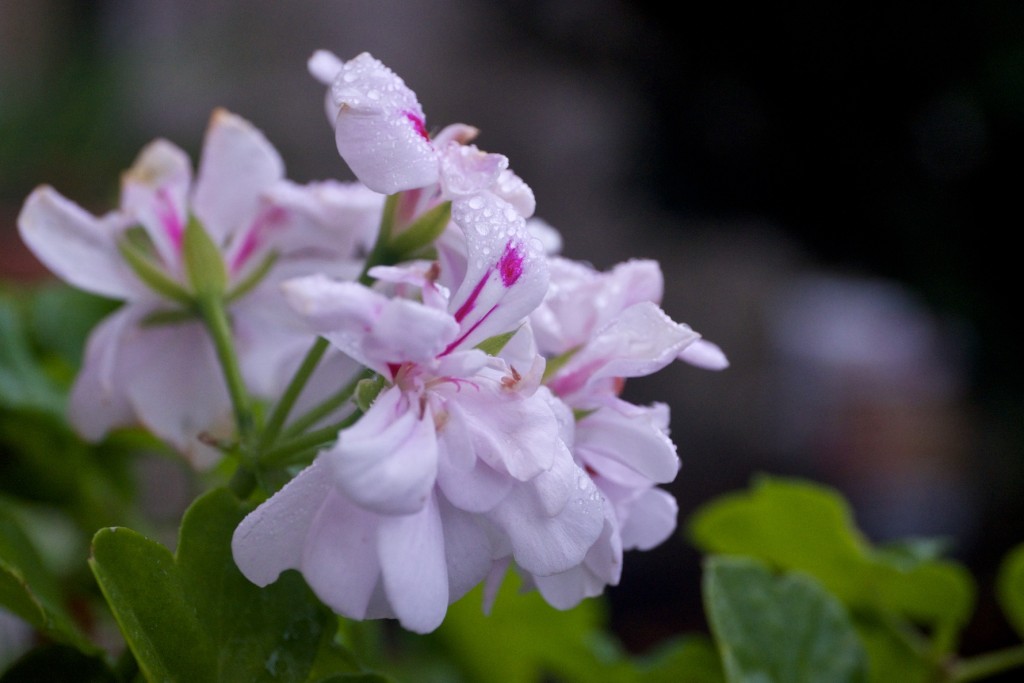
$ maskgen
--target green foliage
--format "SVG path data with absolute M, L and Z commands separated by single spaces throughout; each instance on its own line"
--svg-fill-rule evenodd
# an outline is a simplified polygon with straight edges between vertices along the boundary
M 30 345 L 31 341 L 18 305 L 14 297 L 2 296 L 0 300 L 0 408 L 13 409 L 29 409 L 55 415 L 63 414 L 64 397 L 58 385 L 37 361 Z
M 48 637 L 58 642 L 71 644 L 83 651 L 95 653 L 99 650 L 89 642 L 65 607 L 65 600 L 57 579 L 45 564 L 14 511 L 10 503 L 0 500 L 0 605 L 23 619 Z
M 185 515 L 175 556 L 161 545 L 125 528 L 105 528 L 94 536 L 91 565 L 98 582 L 139 665 L 149 680 L 257 681 L 270 680 L 305 681 L 310 674 L 320 648 L 340 648 L 334 642 L 336 619 L 315 600 L 297 573 L 289 572 L 265 589 L 252 584 L 235 568 L 230 549 L 231 534 L 246 512 L 233 495 L 221 488 L 201 496 Z
M 1000 605 L 1009 622 L 1014 628 L 1019 636 L 1024 637 L 1024 543 L 1013 548 L 1004 559 L 1000 569 L 997 584 L 997 593 Z
M 848 506 L 839 494 L 821 485 L 805 482 L 763 477 L 756 482 L 750 492 L 727 495 L 705 506 L 691 519 L 689 531 L 695 545 L 708 552 L 750 555 L 779 568 L 802 571 L 813 576 L 850 608 L 901 616 L 942 631 L 958 630 L 972 614 L 975 588 L 971 577 L 960 565 L 946 560 L 932 559 L 918 547 L 918 551 L 873 548 L 854 525 Z
M 854 683 L 866 680 L 866 656 L 848 615 L 842 605 L 817 582 L 806 575 L 794 572 L 775 577 L 763 563 L 748 558 L 730 557 L 712 557 L 706 563 L 703 587 L 705 608 L 716 639 L 729 683 L 757 683 L 763 681 L 785 681 L 789 683 Z
M 520 581 L 511 572 L 503 582 L 489 615 L 483 612 L 483 589 L 479 587 L 451 606 L 442 627 L 422 640 L 436 657 L 425 664 L 422 656 L 395 672 L 404 680 L 475 681 L 522 683 L 545 681 L 628 683 L 636 682 L 711 683 L 723 680 L 713 644 L 704 636 L 681 637 L 663 645 L 656 652 L 644 657 L 630 657 L 607 632 L 604 604 L 600 599 L 587 600 L 572 610 L 558 611 L 549 606 L 537 592 L 522 593 Z M 437 661 L 436 653 L 444 654 L 444 659 Z M 432 672 L 433 678 L 423 674 L 424 670 Z
M 820 484 L 761 476 L 749 491 L 726 495 L 702 507 L 689 522 L 689 534 L 697 546 L 707 552 L 749 556 L 780 570 L 801 572 L 813 577 L 848 610 L 869 658 L 869 680 L 878 683 L 892 680 L 922 681 L 934 678 L 955 645 L 958 633 L 973 612 L 975 586 L 972 578 L 961 565 L 936 557 L 946 544 L 932 539 L 913 539 L 880 547 L 873 546 L 854 525 L 848 505 L 838 493 Z

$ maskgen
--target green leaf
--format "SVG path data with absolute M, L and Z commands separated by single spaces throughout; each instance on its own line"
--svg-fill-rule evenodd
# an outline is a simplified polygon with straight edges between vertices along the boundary
M 444 649 L 464 672 L 466 680 L 477 681 L 523 683 L 553 680 L 617 682 L 638 680 L 636 671 L 614 642 L 609 641 L 602 631 L 605 623 L 604 603 L 591 598 L 570 611 L 559 611 L 549 606 L 537 592 L 523 594 L 519 591 L 520 581 L 511 572 L 503 583 L 490 614 L 484 614 L 482 609 L 483 593 L 479 587 L 451 606 L 443 624 L 430 638 L 440 640 Z
M 638 658 L 635 663 L 637 679 L 643 683 L 724 683 L 725 679 L 720 660 L 714 644 L 710 639 L 702 634 L 681 636 L 659 646 L 651 654 Z
M 36 410 L 56 416 L 62 415 L 64 408 L 64 394 L 46 373 L 34 356 L 27 330 L 14 298 L 5 295 L 0 298 L 0 408 L 27 409 Z
M 854 616 L 854 625 L 868 656 L 868 679 L 870 683 L 890 683 L 894 681 L 901 683 L 931 683 L 942 679 L 940 674 L 942 661 L 936 661 L 920 650 L 927 644 L 913 642 L 923 640 L 914 632 L 901 632 L 898 625 L 875 620 L 866 615 Z
M 113 312 L 120 304 L 115 301 L 84 292 L 60 283 L 51 283 L 33 289 L 29 304 L 28 319 L 33 339 L 40 351 L 59 360 L 68 366 L 68 385 L 71 378 L 72 370 L 77 367 L 83 354 L 86 339 L 93 328 L 106 316 Z
M 182 254 L 187 275 L 193 291 L 198 296 L 220 296 L 226 291 L 228 276 L 222 253 L 198 220 L 194 216 L 190 216 L 182 238 Z
M 774 681 L 797 683 L 820 681 L 824 683 L 860 682 L 866 680 L 866 655 L 843 606 L 812 578 L 797 572 L 775 577 L 764 564 L 748 558 L 730 557 L 713 557 L 706 562 L 703 586 L 705 608 L 720 651 L 727 679 L 731 683 L 758 683 Z
M 201 497 L 188 509 L 181 527 L 177 553 L 173 556 L 165 547 L 125 528 L 105 528 L 94 536 L 91 567 L 142 672 L 151 680 L 252 681 L 303 681 L 309 675 L 321 647 L 335 648 L 336 618 L 314 598 L 297 572 L 286 572 L 274 584 L 262 589 L 249 582 L 236 568 L 229 548 L 233 532 L 246 510 L 226 489 L 217 489 Z
M 58 642 L 70 644 L 86 653 L 95 653 L 99 651 L 79 630 L 64 605 L 57 580 L 45 564 L 8 503 L 0 501 L 0 606 L 23 619 L 46 636 Z
M 961 566 L 950 561 L 925 559 L 929 551 L 917 540 L 915 552 L 873 548 L 854 525 L 849 507 L 840 495 L 827 487 L 804 481 L 760 477 L 750 491 L 724 496 L 697 511 L 689 523 L 689 534 L 695 545 L 707 552 L 753 556 L 782 569 L 803 571 L 813 576 L 849 607 L 899 615 L 944 631 L 946 639 L 968 619 L 973 609 L 975 587 L 970 574 Z
M 1019 636 L 1024 639 L 1024 544 L 1020 544 L 1011 550 L 1004 559 L 999 571 L 996 587 L 998 600 L 1004 614 Z

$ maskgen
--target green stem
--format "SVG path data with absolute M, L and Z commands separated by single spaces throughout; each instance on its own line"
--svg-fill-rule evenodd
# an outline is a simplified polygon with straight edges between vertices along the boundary
M 388 255 L 392 229 L 398 198 L 398 194 L 394 194 L 387 197 L 385 203 L 376 241 L 369 255 L 358 279 L 359 283 L 368 286 L 374 281 L 368 274 L 369 269 L 374 266 L 383 264 L 389 261 Z
M 260 443 L 261 451 L 272 445 L 277 438 L 290 412 L 313 372 L 328 348 L 328 341 L 322 337 L 318 337 L 307 353 L 296 373 L 291 380 L 281 398 L 276 405 L 261 436 Z
M 314 343 L 274 409 L 260 438 L 260 452 L 265 451 L 278 438 L 291 410 L 328 347 L 328 342 L 320 336 Z M 371 285 L 373 280 L 368 274 L 369 269 L 388 261 L 390 240 L 398 198 L 397 194 L 386 197 L 376 241 L 365 263 L 357 281 L 364 285 Z M 310 421 L 306 415 L 289 428 L 288 434 L 293 435 L 309 427 L 337 406 L 333 406 L 323 414 L 317 415 Z M 352 390 L 342 401 L 347 400 Z
M 357 410 L 342 420 L 327 427 L 313 431 L 283 442 L 276 447 L 262 454 L 261 463 L 265 466 L 281 465 L 290 459 L 295 454 L 329 444 L 337 439 L 339 431 L 355 423 L 363 413 Z
M 243 454 L 254 430 L 254 419 L 247 390 L 241 372 L 234 346 L 229 323 L 222 299 L 214 295 L 200 295 L 196 300 L 206 327 L 212 338 L 227 386 L 233 407 Z
M 241 500 L 246 500 L 257 486 L 257 480 L 252 471 L 244 465 L 240 465 L 236 470 L 228 484 L 228 488 Z
M 298 436 L 346 403 L 353 395 L 360 381 L 373 376 L 373 370 L 365 369 L 353 378 L 350 382 L 320 404 L 295 420 L 285 431 L 285 436 L 289 438 Z
M 962 660 L 954 666 L 949 680 L 953 683 L 961 683 L 978 680 L 1017 667 L 1024 666 L 1024 644 Z

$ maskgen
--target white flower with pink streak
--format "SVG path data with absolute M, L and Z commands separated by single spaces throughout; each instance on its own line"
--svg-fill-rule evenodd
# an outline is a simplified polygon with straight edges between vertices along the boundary
M 112 428 L 140 423 L 191 456 L 212 454 L 195 439 L 199 433 L 230 423 L 230 403 L 211 341 L 197 318 L 182 313 L 182 304 L 146 283 L 126 261 L 121 250 L 130 236 L 145 244 L 151 264 L 168 280 L 189 289 L 182 248 L 183 237 L 190 217 L 197 219 L 223 254 L 229 289 L 244 287 L 229 311 L 244 373 L 255 394 L 270 394 L 281 373 L 279 366 L 288 355 L 306 348 L 313 338 L 300 325 L 282 322 L 293 316 L 274 285 L 283 277 L 326 270 L 341 275 L 359 272 L 351 257 L 373 238 L 382 204 L 379 196 L 360 186 L 328 182 L 302 187 L 283 180 L 283 164 L 277 152 L 257 129 L 240 117 L 218 109 L 211 118 L 195 182 L 187 154 L 162 139 L 147 145 L 123 178 L 120 209 L 97 218 L 46 186 L 38 188 L 27 200 L 19 218 L 20 235 L 39 260 L 73 286 L 127 303 L 96 327 L 88 341 L 84 363 L 70 396 L 70 420 L 87 439 L 98 439 Z M 260 277 L 273 255 L 277 256 L 269 273 Z
M 601 536 L 578 566 L 554 575 L 536 576 L 525 570 L 527 583 L 535 586 L 552 606 L 565 609 L 619 581 L 624 549 L 649 549 L 663 542 L 676 528 L 677 503 L 670 494 L 655 485 L 673 481 L 680 466 L 675 447 L 668 435 L 669 412 L 667 405 L 637 406 L 618 398 L 625 378 L 650 375 L 678 358 L 689 360 L 685 351 L 699 343 L 705 368 L 726 363 L 718 347 L 704 341 L 687 326 L 673 322 L 658 306 L 663 290 L 663 278 L 656 262 L 636 260 L 623 263 L 603 274 L 586 265 L 559 258 L 550 259 L 551 285 L 544 302 L 529 319 L 540 351 L 554 365 L 544 384 L 577 414 L 572 453 L 605 497 L 605 521 Z
M 478 133 L 476 128 L 463 124 L 449 125 L 433 137 L 428 130 L 424 112 L 414 92 L 390 69 L 366 52 L 345 63 L 327 51 L 317 51 L 309 61 L 309 68 L 314 77 L 329 87 L 326 104 L 328 118 L 335 129 L 337 149 L 359 180 L 372 189 L 387 194 L 416 190 L 414 214 L 419 214 L 431 204 L 444 200 L 490 192 L 510 203 L 526 219 L 534 213 L 535 201 L 532 189 L 508 168 L 508 159 L 503 155 L 483 152 L 469 143 Z
M 453 201 L 453 220 L 466 233 L 467 255 L 461 280 L 454 283 L 435 263 L 371 269 L 385 291 L 418 294 L 417 299 L 386 294 L 355 283 L 312 277 L 286 283 L 292 304 L 337 348 L 381 375 L 388 384 L 358 423 L 340 433 L 336 444 L 320 454 L 314 463 L 246 518 L 235 532 L 233 551 L 238 566 L 255 584 L 266 585 L 288 568 L 298 569 L 318 596 L 338 613 L 354 618 L 396 617 L 408 629 L 425 633 L 439 626 L 449 604 L 487 576 L 495 562 L 508 557 L 539 578 L 568 571 L 582 562 L 604 526 L 603 497 L 569 452 L 572 417 L 567 407 L 539 385 L 544 361 L 535 355 L 522 367 L 476 348 L 482 341 L 520 329 L 547 291 L 548 275 L 542 248 L 527 233 L 524 220 L 507 202 L 487 193 Z

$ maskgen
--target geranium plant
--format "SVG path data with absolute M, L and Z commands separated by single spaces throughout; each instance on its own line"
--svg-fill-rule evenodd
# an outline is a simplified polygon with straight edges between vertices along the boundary
M 166 140 L 148 145 L 123 177 L 119 208 L 96 217 L 47 186 L 32 192 L 17 220 L 21 237 L 40 260 L 71 287 L 4 294 L 0 386 L 4 442 L 10 453 L 0 505 L 0 602 L 15 651 L 3 681 L 45 678 L 107 681 L 582 680 L 803 681 L 969 680 L 1024 662 L 1021 648 L 965 661 L 954 657 L 957 635 L 971 614 L 974 585 L 964 569 L 939 557 L 935 543 L 876 548 L 861 538 L 839 496 L 810 483 L 771 479 L 704 508 L 690 524 L 690 539 L 708 553 L 704 591 L 710 635 L 685 635 L 647 656 L 631 657 L 604 630 L 599 595 L 620 582 L 626 551 L 653 549 L 676 533 L 678 504 L 664 488 L 680 470 L 666 404 L 636 405 L 621 397 L 626 380 L 653 374 L 678 360 L 712 371 L 728 367 L 722 350 L 662 310 L 663 273 L 653 260 L 628 260 L 604 272 L 562 255 L 561 237 L 534 215 L 535 197 L 504 156 L 479 150 L 471 125 L 431 129 L 417 97 L 396 74 L 368 53 L 347 61 L 317 51 L 307 66 L 327 88 L 326 109 L 338 151 L 358 180 L 297 184 L 286 179 L 282 159 L 258 129 L 235 113 L 214 111 L 195 173 L 185 153 Z M 197 495 L 182 517 L 174 550 L 151 536 L 129 467 L 153 450 L 174 454 L 193 472 Z M 1024 625 L 1024 557 L 1017 551 L 1006 564 L 1001 595 L 1011 622 Z M 62 558 L 47 547 L 56 532 L 78 540 Z

